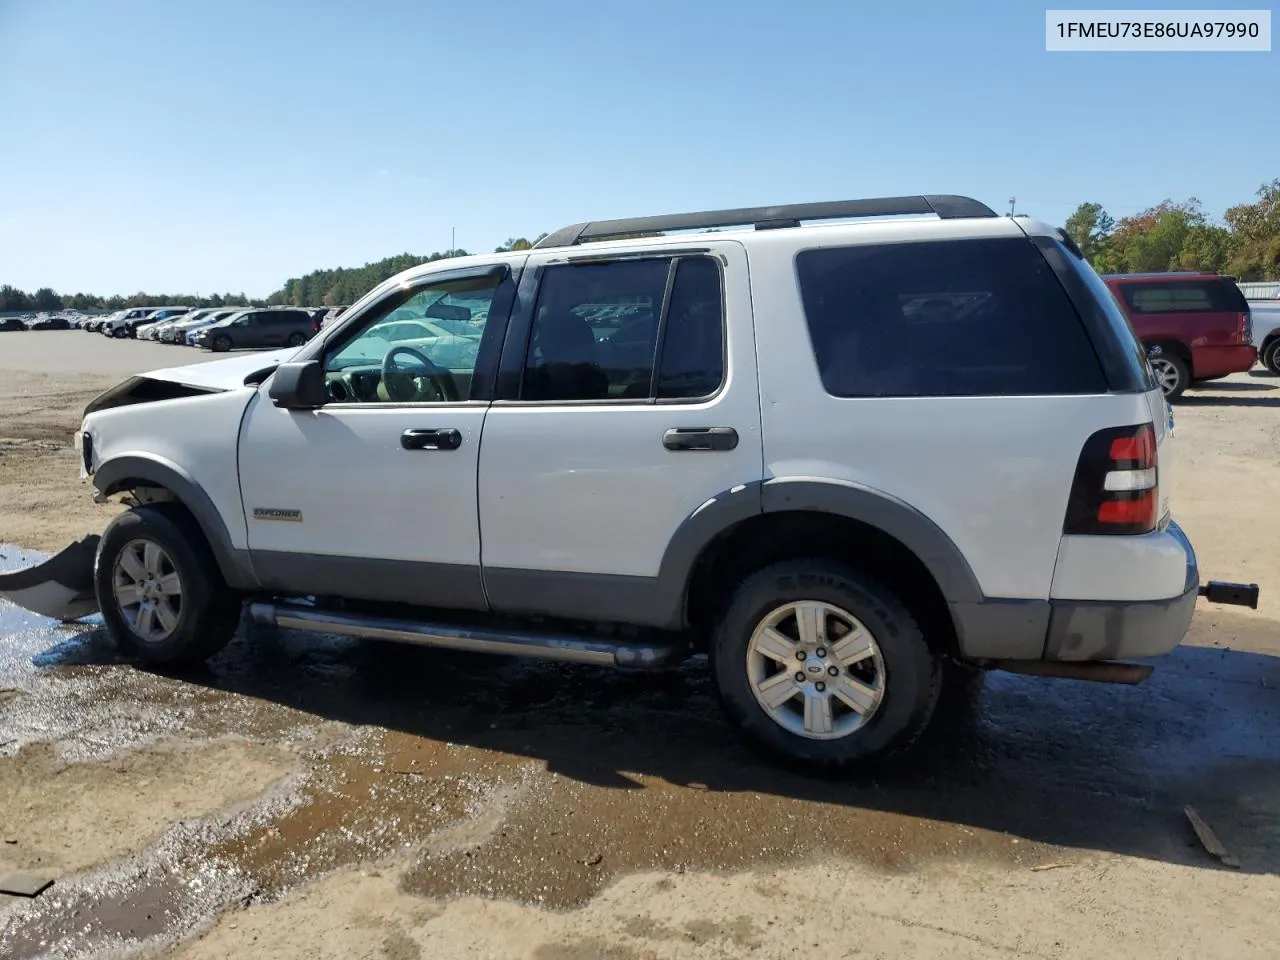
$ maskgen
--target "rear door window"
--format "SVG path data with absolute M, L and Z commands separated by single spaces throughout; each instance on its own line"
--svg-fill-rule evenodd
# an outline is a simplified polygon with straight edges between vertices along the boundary
M 712 258 L 700 255 L 547 266 L 539 289 L 520 399 L 550 402 L 569 400 L 690 400 L 715 394 L 724 379 L 723 293 L 719 263 Z
M 996 238 L 822 248 L 797 255 L 797 270 L 808 328 L 824 389 L 841 397 L 1099 394 L 1107 389 L 1105 376 L 1083 324 L 1058 280 L 1039 252 L 1024 238 Z

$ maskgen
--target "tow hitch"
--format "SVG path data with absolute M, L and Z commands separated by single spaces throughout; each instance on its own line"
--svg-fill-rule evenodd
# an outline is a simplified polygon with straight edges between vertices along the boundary
M 1210 581 L 1199 587 L 1199 595 L 1205 597 L 1209 602 L 1232 605 L 1246 606 L 1257 610 L 1259 598 L 1259 586 L 1255 584 L 1246 584 L 1218 581 Z
M 0 597 L 37 614 L 64 621 L 76 620 L 99 611 L 93 581 L 94 563 L 100 536 L 95 534 L 72 544 L 47 561 L 36 566 L 10 572 L 0 572 Z

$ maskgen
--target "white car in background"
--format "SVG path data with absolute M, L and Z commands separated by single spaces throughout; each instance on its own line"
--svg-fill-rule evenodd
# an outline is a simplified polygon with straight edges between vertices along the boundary
M 181 345 L 194 345 L 194 334 L 206 327 L 242 311 L 247 308 L 240 306 L 217 308 L 202 316 L 186 319 L 174 325 L 167 331 L 168 337 L 165 341 Z

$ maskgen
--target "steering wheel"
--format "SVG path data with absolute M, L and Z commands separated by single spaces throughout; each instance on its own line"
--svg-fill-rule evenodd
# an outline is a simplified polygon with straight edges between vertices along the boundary
M 413 381 L 417 375 L 396 367 L 395 359 L 398 354 L 408 354 L 421 363 L 425 370 L 425 376 L 435 389 L 441 399 L 452 401 L 460 401 L 460 393 L 456 382 L 450 371 L 438 365 L 419 349 L 404 344 L 391 347 L 384 356 L 381 367 L 382 382 L 390 399 L 397 402 L 411 402 L 420 400 L 418 387 Z

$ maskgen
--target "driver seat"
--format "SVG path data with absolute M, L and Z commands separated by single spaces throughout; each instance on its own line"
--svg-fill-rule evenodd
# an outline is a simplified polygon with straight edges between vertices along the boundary
M 585 320 L 567 311 L 546 314 L 538 323 L 533 346 L 537 359 L 531 357 L 525 372 L 523 395 L 524 399 L 543 401 L 605 399 L 609 394 L 609 378 L 598 362 L 597 345 L 593 332 Z

